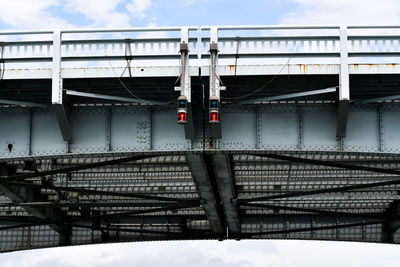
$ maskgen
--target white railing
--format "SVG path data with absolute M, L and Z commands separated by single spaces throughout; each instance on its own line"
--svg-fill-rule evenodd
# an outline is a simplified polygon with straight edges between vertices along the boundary
M 400 26 L 250 26 L 204 26 L 202 27 L 167 27 L 145 28 L 111 29 L 93 29 L 63 30 L 58 32 L 61 36 L 61 58 L 62 66 L 80 66 L 93 67 L 100 66 L 101 62 L 118 61 L 122 62 L 131 56 L 139 64 L 158 66 L 179 66 L 179 46 L 182 40 L 188 42 L 191 65 L 199 66 L 208 64 L 210 42 L 214 41 L 218 44 L 220 65 L 243 64 L 268 64 L 274 60 L 285 62 L 287 58 L 292 58 L 292 64 L 301 63 L 329 63 L 340 64 L 340 59 L 343 54 L 341 42 L 347 44 L 346 53 L 349 59 L 349 63 L 399 63 L 400 47 Z M 49 67 L 45 63 L 52 63 L 54 54 L 54 36 L 58 31 L 16 31 L 12 32 L 0 32 L 2 59 L 6 64 L 6 68 L 26 68 Z M 343 35 L 343 29 L 347 34 Z

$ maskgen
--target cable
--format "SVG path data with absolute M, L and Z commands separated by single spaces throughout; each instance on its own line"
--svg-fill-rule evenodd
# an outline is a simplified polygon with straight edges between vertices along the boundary
M 140 100 L 147 104 L 152 105 L 151 103 L 143 99 L 142 99 L 136 95 L 124 84 L 119 76 L 115 71 L 112 65 L 111 66 L 111 62 L 108 58 L 108 61 L 110 68 L 113 72 L 115 76 L 124 89 L 128 92 L 135 98 Z M 107 58 L 109 57 L 107 56 L 106 56 Z
M 146 100 L 139 97 L 132 92 L 123 82 L 120 77 L 115 71 L 114 67 L 113 67 L 109 58 L 106 54 L 105 56 L 108 61 L 109 67 L 112 71 L 117 79 L 124 89 L 128 92 L 135 98 L 142 101 L 147 104 L 149 105 L 153 105 L 152 103 L 148 102 L 150 100 Z M 176 99 L 170 101 L 160 104 L 161 105 L 168 105 L 171 103 L 176 101 Z
M 131 39 L 127 38 L 126 40 L 125 38 L 125 52 L 126 66 L 123 71 L 120 78 L 123 76 L 127 68 L 128 70 L 130 81 L 130 87 L 132 91 L 134 88 L 133 84 L 132 67 L 131 62 L 132 64 L 133 56 L 131 46 Z M 147 98 L 145 94 L 142 94 L 146 97 L 144 98 Z
M 234 100 L 244 98 L 252 95 L 255 94 L 265 88 L 275 80 L 283 70 L 287 67 L 293 56 L 293 53 L 288 59 L 286 63 L 285 64 L 274 77 L 262 86 L 259 88 L 247 94 L 241 96 L 235 97 L 221 97 L 222 100 Z

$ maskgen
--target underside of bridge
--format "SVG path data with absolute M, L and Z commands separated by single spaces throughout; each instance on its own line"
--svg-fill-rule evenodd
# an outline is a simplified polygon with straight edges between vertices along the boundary
M 400 243 L 400 102 L 400 84 L 399 41 L 390 35 L 347 35 L 347 27 L 315 28 L 335 31 L 335 35 L 269 36 L 217 37 L 218 30 L 238 30 L 234 28 L 204 27 L 211 35 L 192 37 L 189 33 L 200 29 L 190 27 L 163 29 L 169 31 L 179 31 L 181 38 L 91 39 L 70 37 L 63 40 L 61 32 L 42 32 L 34 34 L 50 34 L 51 40 L 5 40 L 0 46 L 0 252 L 46 247 L 113 242 L 210 239 L 294 239 Z M 161 31 L 157 29 L 123 29 L 119 33 Z M 371 64 L 349 62 L 358 58 L 378 61 Z M 256 27 L 252 30 L 271 30 L 275 27 Z M 64 31 L 64 35 L 82 33 L 78 31 Z M 282 28 L 302 31 L 310 28 Z M 25 33 L 0 33 L 18 36 Z M 38 62 L 51 66 L 34 65 Z
M 396 243 L 400 242 L 400 236 L 397 232 L 399 215 L 398 197 L 399 187 L 399 160 L 397 156 L 368 153 L 279 152 L 239 151 L 199 151 L 195 152 L 141 153 L 116 153 L 26 158 L 3 160 L 1 167 L 2 183 L 1 187 L 0 226 L 1 249 L 5 251 L 32 248 L 93 243 L 156 240 L 217 239 L 305 239 L 358 241 Z
M 207 121 L 207 105 L 202 98 L 209 78 L 193 77 L 192 82 L 192 102 L 195 137 L 188 146 L 182 145 L 180 140 L 164 140 L 172 137 L 166 132 L 171 128 L 183 129 L 173 118 L 161 117 L 166 113 L 175 113 L 175 102 L 161 108 L 144 105 L 121 105 L 117 102 L 72 96 L 68 99 L 73 117 L 72 122 L 73 142 L 64 142 L 60 152 L 52 151 L 53 134 L 45 134 L 45 140 L 39 140 L 45 131 L 58 131 L 56 122 L 50 126 L 51 112 L 41 109 L 8 105 L 2 107 L 2 121 L 12 133 L 4 140 L 1 163 L 0 245 L 2 251 L 66 245 L 153 240 L 234 239 L 300 239 L 331 240 L 400 243 L 398 194 L 400 190 L 400 159 L 397 153 L 384 152 L 382 132 L 373 137 L 377 144 L 365 139 L 364 147 L 344 143 L 334 137 L 336 122 L 329 126 L 334 142 L 331 148 L 326 146 L 325 140 L 314 142 L 318 137 L 315 133 L 321 120 L 313 115 L 334 113 L 336 94 L 327 94 L 321 99 L 310 97 L 296 100 L 291 103 L 270 103 L 264 111 L 261 107 L 239 106 L 228 98 L 222 105 L 222 139 L 214 141 L 212 128 Z M 276 80 L 272 86 L 276 91 L 266 93 L 273 95 L 292 93 L 298 88 L 313 89 L 332 86 L 338 81 L 336 76 L 285 77 Z M 135 79 L 137 97 L 166 102 L 177 97 L 166 90 L 174 85 L 174 79 Z M 50 100 L 49 81 L 40 81 L 40 90 L 32 90 L 32 81 L 5 81 L 2 89 L 17 84 L 22 93 L 12 98 L 11 93 L 18 90 L 5 91 L 9 99 L 43 103 Z M 128 97 L 115 80 L 66 80 L 63 85 L 80 92 L 103 94 L 112 87 L 114 96 Z M 231 98 L 251 92 L 263 81 L 272 77 L 242 77 L 237 80 L 231 77 L 220 77 L 229 86 L 238 86 L 240 93 L 227 93 L 221 96 Z M 379 118 L 378 105 L 354 108 L 354 113 Z M 142 131 L 143 135 L 132 136 L 133 148 L 124 124 L 130 124 L 131 117 L 136 131 Z M 28 132 L 27 147 L 17 132 Z M 152 143 L 148 147 L 144 128 L 152 126 L 148 137 Z M 280 90 L 281 85 L 289 82 L 294 86 L 286 91 Z M 273 116 L 282 116 L 276 121 L 267 117 L 270 112 L 269 108 L 273 108 Z M 99 130 L 107 136 L 105 143 L 98 140 Z M 293 123 L 290 115 L 294 114 L 296 127 L 288 126 L 286 119 Z M 140 117 L 147 114 L 151 114 L 150 123 Z M 251 97 L 268 97 L 265 92 Z M 22 126 L 11 124 L 26 119 Z M 379 97 L 386 92 L 377 92 L 373 97 Z M 228 124 L 231 115 L 235 118 Z M 290 143 L 294 134 L 294 144 Z

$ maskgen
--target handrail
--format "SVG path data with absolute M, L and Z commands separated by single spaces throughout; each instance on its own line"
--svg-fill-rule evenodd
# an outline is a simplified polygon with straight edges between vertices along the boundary
M 350 58 L 360 57 L 379 58 L 385 56 L 398 56 L 400 48 L 398 43 L 400 33 L 392 31 L 385 31 L 385 29 L 400 29 L 400 25 L 374 25 L 370 26 L 358 25 L 341 26 L 337 25 L 226 25 L 224 26 L 212 26 L 150 27 L 79 29 L 0 31 L 0 36 L 13 36 L 13 38 L 5 38 L 3 59 L 7 63 L 23 63 L 46 62 L 52 57 L 53 45 L 53 38 L 31 37 L 27 40 L 24 35 L 49 35 L 60 34 L 61 56 L 60 61 L 86 61 L 90 62 L 113 59 L 122 60 L 125 55 L 124 47 L 129 43 L 135 56 L 142 59 L 175 60 L 179 58 L 179 43 L 184 39 L 189 45 L 189 54 L 192 59 L 193 55 L 197 55 L 198 59 L 207 59 L 209 55 L 209 43 L 216 40 L 221 58 L 238 58 L 240 54 L 244 58 L 280 58 L 292 55 L 293 58 L 303 58 L 308 57 L 322 60 L 326 58 L 339 57 L 340 49 L 347 46 L 347 53 Z M 95 34 L 101 34 L 114 33 L 138 33 L 139 35 L 130 39 L 109 35 L 102 37 Z M 167 34 L 157 37 L 150 35 L 157 32 L 177 32 L 172 35 Z M 341 33 L 343 29 L 347 32 L 345 41 L 341 43 Z M 259 31 L 259 34 L 254 32 L 235 34 L 235 31 Z M 277 34 L 264 33 L 263 30 L 277 30 Z M 370 34 L 365 33 L 364 29 L 371 29 Z M 151 33 L 144 36 L 139 33 Z M 290 34 L 285 30 L 291 30 Z M 317 30 L 312 32 L 306 30 Z M 222 32 L 220 37 L 218 31 Z

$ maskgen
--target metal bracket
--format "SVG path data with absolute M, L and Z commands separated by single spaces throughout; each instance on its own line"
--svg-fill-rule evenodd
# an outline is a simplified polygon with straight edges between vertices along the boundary
M 186 110 L 182 112 L 186 112 L 186 122 L 184 123 L 185 137 L 187 139 L 194 139 L 194 129 L 191 106 L 191 89 L 189 73 L 189 50 L 188 46 L 189 38 L 189 30 L 186 26 L 181 29 L 181 42 L 180 46 L 181 62 L 180 92 L 180 96 L 178 100 L 182 100 L 186 101 Z M 179 106 L 178 108 L 178 114 L 179 112 Z

